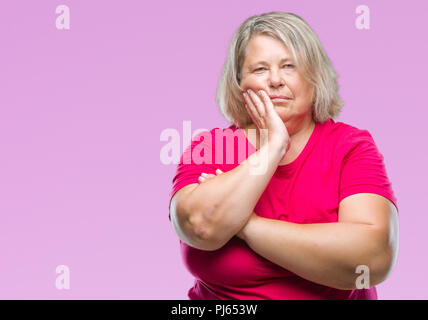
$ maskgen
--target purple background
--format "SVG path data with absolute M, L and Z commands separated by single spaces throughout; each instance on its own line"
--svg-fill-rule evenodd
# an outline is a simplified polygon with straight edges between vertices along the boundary
M 338 120 L 370 131 L 385 159 L 387 172 L 398 200 L 400 215 L 400 246 L 398 263 L 388 279 L 378 286 L 379 299 L 426 299 L 428 259 L 426 249 L 428 216 L 425 202 L 428 156 L 425 130 L 428 112 L 426 81 L 428 49 L 426 40 L 428 1 L 308 1 L 130 1 L 2 0 L 0 4 L 0 152 L 0 299 L 185 299 L 194 279 L 181 262 L 178 239 L 168 221 L 168 200 L 176 164 L 165 165 L 160 162 L 160 150 L 167 143 L 160 140 L 160 133 L 167 128 L 177 129 L 181 134 L 183 121 L 192 120 L 192 130 L 227 126 L 215 103 L 216 86 L 231 38 L 237 27 L 250 15 L 273 11 L 294 12 L 307 21 L 319 36 L 339 75 L 340 93 L 346 104 Z M 359 30 L 355 28 L 356 7 L 362 3 L 370 7 L 370 30 Z M 69 5 L 71 30 L 57 30 L 55 8 L 61 4 Z M 57 290 L 55 268 L 62 263 L 70 268 L 70 290 Z

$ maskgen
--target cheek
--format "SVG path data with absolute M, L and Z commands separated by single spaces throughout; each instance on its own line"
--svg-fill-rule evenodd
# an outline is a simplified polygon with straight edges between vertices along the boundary
M 247 77 L 241 81 L 241 86 L 242 90 L 246 91 L 248 89 L 252 89 L 253 91 L 257 91 L 261 89 L 265 89 L 265 83 L 260 76 L 259 78 L 256 77 Z
M 313 89 L 311 85 L 310 87 L 310 84 L 305 82 L 302 80 L 298 81 L 297 80 L 294 86 L 296 94 L 299 98 L 299 99 L 303 101 L 310 100 L 313 93 Z

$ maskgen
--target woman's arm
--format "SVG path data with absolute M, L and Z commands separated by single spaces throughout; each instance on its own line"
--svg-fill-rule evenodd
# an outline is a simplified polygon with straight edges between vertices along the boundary
M 212 179 L 192 190 L 184 202 L 187 209 L 182 211 L 180 218 L 183 225 L 188 225 L 193 234 L 197 235 L 204 247 L 213 250 L 220 248 L 232 238 L 247 222 L 257 202 L 270 180 L 278 165 L 290 146 L 290 138 L 287 130 L 282 120 L 277 113 L 267 93 L 261 89 L 257 94 L 249 89 L 247 93 L 243 93 L 247 112 L 256 126 L 262 141 L 258 150 L 234 169 Z M 254 163 L 261 163 L 263 171 L 256 171 Z
M 285 148 L 282 144 L 275 141 L 271 141 L 266 144 L 235 168 L 211 179 L 193 189 L 186 197 L 186 204 L 182 206 L 187 209 L 181 211 L 183 224 L 187 223 L 200 240 L 199 243 L 204 243 L 204 247 L 208 250 L 216 250 L 220 248 L 232 238 L 247 222 L 258 200 L 265 189 L 285 152 Z M 264 159 L 266 167 L 264 174 L 254 174 L 254 161 L 257 159 Z
M 385 280 L 394 266 L 398 252 L 398 216 L 395 206 L 386 199 L 379 195 L 362 193 L 345 198 L 341 203 L 339 210 L 339 222 L 333 223 L 299 224 L 259 217 L 253 213 L 247 224 L 237 235 L 245 241 L 258 254 L 278 265 L 312 282 L 343 290 L 351 290 L 356 288 L 356 280 L 360 275 L 355 269 L 360 265 L 367 266 L 369 271 L 369 286 L 373 286 Z

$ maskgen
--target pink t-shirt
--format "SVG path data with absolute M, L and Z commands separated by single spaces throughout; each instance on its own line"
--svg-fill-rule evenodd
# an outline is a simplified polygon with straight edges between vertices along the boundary
M 323 123 L 317 123 L 311 136 L 303 150 L 293 162 L 278 167 L 253 210 L 259 216 L 302 224 L 338 222 L 338 206 L 342 199 L 355 193 L 375 193 L 387 198 L 397 207 L 397 202 L 387 176 L 382 156 L 379 152 L 369 132 L 331 119 Z M 377 299 L 376 287 L 353 290 L 340 290 L 311 282 L 273 263 L 254 252 L 244 241 L 235 236 L 220 249 L 213 251 L 206 251 L 193 248 L 180 240 L 181 252 L 185 266 L 195 278 L 194 286 L 188 291 L 189 299 L 232 299 L 236 300 L 265 299 L 283 300 L 290 299 Z M 185 150 L 177 167 L 170 198 L 181 188 L 192 183 L 198 183 L 198 178 L 202 172 L 214 174 L 217 168 L 225 172 L 233 169 L 257 150 L 247 139 L 244 132 L 232 125 L 225 129 L 216 128 L 199 134 Z M 231 140 L 221 139 L 221 134 L 236 133 L 237 137 Z M 244 141 L 244 148 L 239 148 L 240 142 Z M 202 163 L 200 156 L 204 156 L 206 163 Z

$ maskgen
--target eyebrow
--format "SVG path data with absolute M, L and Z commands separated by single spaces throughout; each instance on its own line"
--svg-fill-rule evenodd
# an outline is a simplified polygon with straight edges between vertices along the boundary
M 262 61 L 258 61 L 250 65 L 249 68 L 251 68 L 259 64 L 266 65 L 270 64 L 269 63 L 265 61 L 261 60 Z M 281 58 L 280 64 L 284 63 L 285 62 L 290 61 L 290 62 L 292 61 L 291 58 L 283 58 L 282 60 Z

